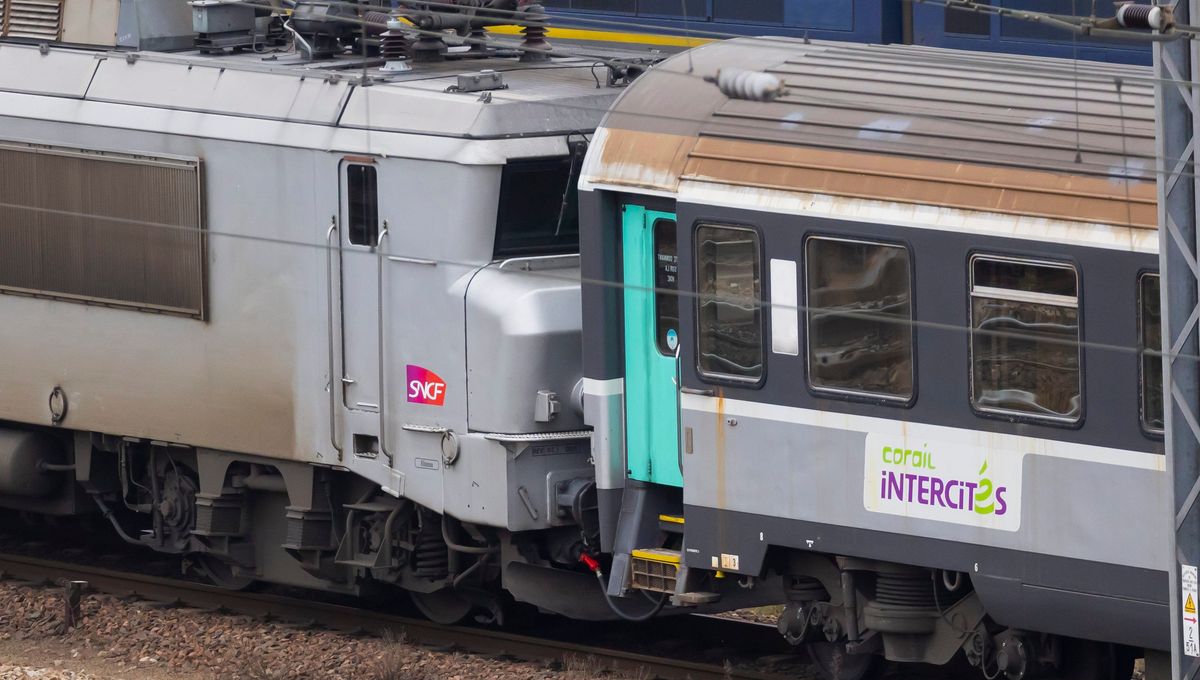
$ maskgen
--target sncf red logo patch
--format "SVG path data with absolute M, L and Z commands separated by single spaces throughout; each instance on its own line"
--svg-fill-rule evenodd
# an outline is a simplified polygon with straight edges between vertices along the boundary
M 425 368 L 415 365 L 407 365 L 407 402 L 438 406 L 443 406 L 446 393 L 446 383 L 435 373 Z

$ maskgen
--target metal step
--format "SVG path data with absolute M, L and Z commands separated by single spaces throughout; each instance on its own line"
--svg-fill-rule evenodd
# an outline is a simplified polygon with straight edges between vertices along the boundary
M 378 567 L 375 559 L 352 559 L 346 560 L 338 559 L 334 562 L 339 565 L 369 569 Z
M 630 584 L 632 588 L 669 594 L 675 593 L 681 562 L 681 552 L 662 548 L 653 549 L 637 549 L 631 552 L 631 577 Z
M 398 503 L 394 502 L 380 501 L 371 501 L 371 502 L 343 504 L 344 509 L 349 510 L 374 513 L 375 512 L 384 512 L 389 513 L 397 507 Z
M 660 529 L 665 532 L 676 534 L 683 534 L 685 523 L 684 517 L 680 515 L 660 514 L 658 517 Z
M 673 597 L 672 602 L 677 606 L 696 606 L 706 604 L 715 603 L 721 599 L 721 594 L 712 592 L 688 592 Z

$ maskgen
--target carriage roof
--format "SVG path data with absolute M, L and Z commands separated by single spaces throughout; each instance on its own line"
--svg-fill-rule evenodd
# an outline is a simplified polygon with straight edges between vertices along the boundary
M 642 76 L 619 98 L 597 135 L 595 154 L 584 172 L 585 185 L 616 185 L 677 193 L 683 182 L 725 185 L 735 188 L 799 192 L 1063 220 L 1152 228 L 1156 227 L 1154 89 L 1149 68 L 956 51 L 915 46 L 864 46 L 770 37 L 740 39 L 714 43 L 674 57 Z M 788 92 L 771 103 L 728 99 L 707 78 L 728 67 L 769 72 L 785 83 Z

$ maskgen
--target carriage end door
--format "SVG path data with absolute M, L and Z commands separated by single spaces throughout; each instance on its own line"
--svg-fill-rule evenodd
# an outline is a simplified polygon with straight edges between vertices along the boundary
M 680 466 L 677 387 L 679 336 L 678 268 L 675 215 L 628 204 L 623 210 L 622 238 L 623 248 L 625 389 L 625 412 L 627 465 L 630 477 L 641 481 L 681 487 L 683 480 Z

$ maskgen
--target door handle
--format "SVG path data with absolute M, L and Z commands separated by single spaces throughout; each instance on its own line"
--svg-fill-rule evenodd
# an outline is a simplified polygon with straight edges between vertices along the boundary
M 681 387 L 680 392 L 684 394 L 703 396 L 714 396 L 715 392 L 711 389 L 701 389 L 686 387 Z

